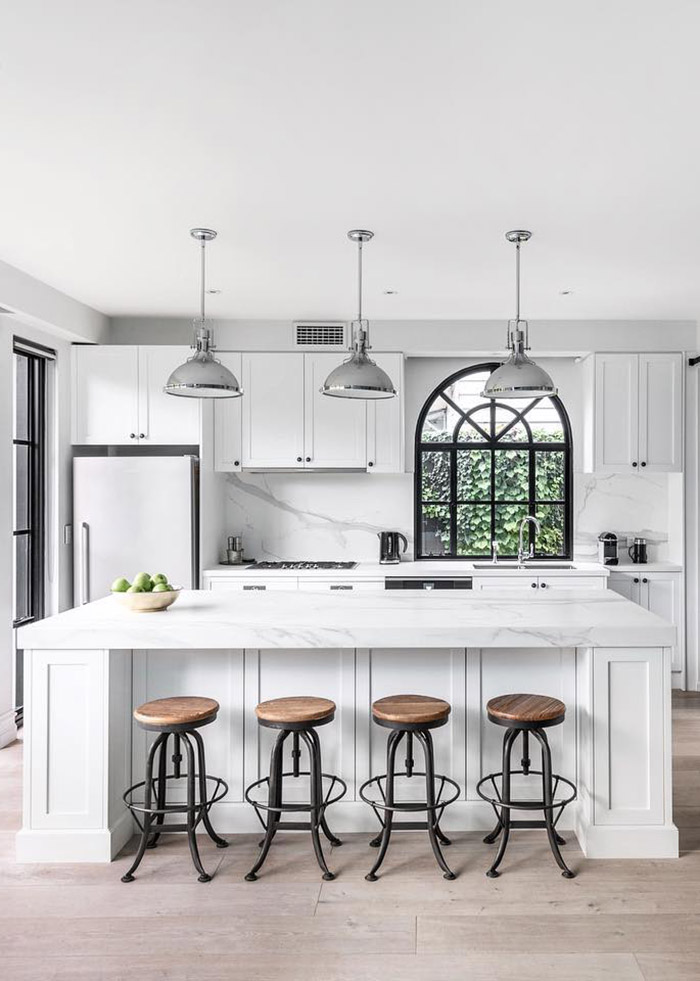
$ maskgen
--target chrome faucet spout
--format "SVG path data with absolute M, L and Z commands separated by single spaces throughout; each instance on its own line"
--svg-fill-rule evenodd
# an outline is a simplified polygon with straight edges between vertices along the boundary
M 529 546 L 526 553 L 524 547 L 523 540 L 525 527 L 531 522 L 535 528 L 535 537 L 540 533 L 541 527 L 537 518 L 531 515 L 528 515 L 519 522 L 518 547 L 518 565 L 522 565 L 525 559 L 532 558 L 534 554 L 534 550 L 533 546 Z

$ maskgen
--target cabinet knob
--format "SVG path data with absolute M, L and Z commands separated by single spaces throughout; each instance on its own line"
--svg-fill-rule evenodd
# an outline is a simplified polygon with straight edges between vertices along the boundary
M 643 461 L 642 463 L 641 461 L 641 467 L 646 467 L 647 463 Z
M 370 467 L 370 468 L 374 466 L 374 462 L 372 461 L 368 461 L 368 467 Z
M 543 583 L 540 584 L 541 588 L 547 588 L 547 584 L 543 582 Z
M 531 588 L 537 588 L 537 584 L 536 582 L 532 582 L 531 584 Z
M 239 465 L 240 467 L 240 461 L 238 460 L 234 460 L 234 466 L 238 467 Z
M 296 458 L 297 462 L 302 462 L 302 458 L 303 457 L 299 456 Z
M 648 579 L 647 578 L 643 578 L 641 582 L 645 584 L 648 583 Z
M 139 433 L 139 439 L 143 439 L 146 438 L 144 433 Z
M 638 465 L 636 461 L 632 462 L 632 467 L 636 468 Z
M 634 581 L 635 584 L 638 584 L 639 582 L 639 578 L 637 577 L 635 577 L 633 581 Z
M 135 439 L 136 438 L 136 434 L 132 432 L 131 434 L 130 432 L 130 437 L 131 439 Z
M 311 458 L 312 457 L 308 456 L 305 458 L 305 462 L 311 462 Z

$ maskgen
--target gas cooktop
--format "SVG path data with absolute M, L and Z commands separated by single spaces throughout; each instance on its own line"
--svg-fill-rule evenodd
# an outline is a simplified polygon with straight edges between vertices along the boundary
M 329 570 L 352 569 L 358 564 L 356 562 L 348 561 L 258 561 L 252 567 L 253 569 L 284 570 Z

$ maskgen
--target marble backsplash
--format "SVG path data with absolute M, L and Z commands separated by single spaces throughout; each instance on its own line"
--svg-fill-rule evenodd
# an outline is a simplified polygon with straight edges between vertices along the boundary
M 413 474 L 386 475 L 355 473 L 258 473 L 226 475 L 225 535 L 242 534 L 246 555 L 261 560 L 343 560 L 372 561 L 378 558 L 378 531 L 398 530 L 409 539 L 409 554 L 413 548 Z M 580 560 L 596 559 L 598 533 L 611 530 L 623 538 L 643 535 L 650 543 L 650 560 L 668 559 L 669 519 L 669 477 L 664 474 L 574 474 L 574 555 Z

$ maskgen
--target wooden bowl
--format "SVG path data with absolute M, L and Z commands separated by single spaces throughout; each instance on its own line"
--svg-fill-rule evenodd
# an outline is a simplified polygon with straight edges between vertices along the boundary
M 121 605 L 134 612 L 160 612 L 165 610 L 177 600 L 181 587 L 168 591 L 133 593 L 113 591 L 113 595 Z

